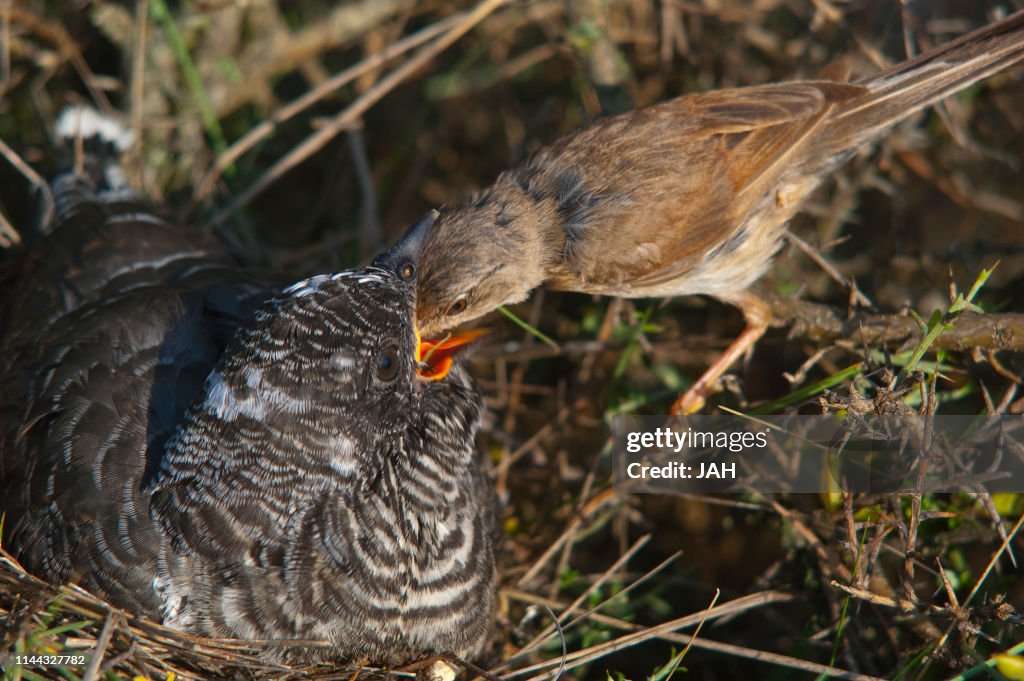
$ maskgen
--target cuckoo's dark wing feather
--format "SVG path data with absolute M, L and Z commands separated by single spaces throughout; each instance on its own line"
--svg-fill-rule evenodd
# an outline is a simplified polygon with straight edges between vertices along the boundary
M 241 322 L 273 291 L 247 274 L 215 238 L 172 225 L 153 214 L 142 202 L 89 192 L 86 178 L 70 175 L 54 184 L 61 211 L 53 228 L 21 262 L 5 295 L 0 405 L 4 415 L 0 464 L 0 491 L 8 517 L 4 542 L 22 549 L 19 556 L 28 568 L 63 580 L 74 579 L 132 610 L 158 617 L 160 608 L 152 588 L 159 544 L 148 516 L 148 500 L 138 493 L 158 467 L 162 449 Z

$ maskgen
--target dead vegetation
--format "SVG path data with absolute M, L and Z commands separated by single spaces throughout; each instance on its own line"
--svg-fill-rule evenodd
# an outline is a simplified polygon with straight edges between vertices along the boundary
M 345 3 L 216 0 L 58 3 L 0 0 L 0 240 L 13 246 L 47 201 L 33 186 L 52 169 L 48 127 L 65 104 L 78 100 L 123 113 L 143 138 L 129 167 L 137 184 L 178 209 L 181 217 L 224 233 L 264 263 L 305 273 L 338 269 L 362 262 L 425 210 L 487 185 L 501 169 L 594 117 L 652 103 L 685 91 L 810 76 L 836 57 L 850 54 L 862 74 L 1015 8 L 1012 2 L 899 3 L 891 0 L 529 0 L 355 0 Z M 629 677 L 914 679 L 994 677 L 992 655 L 1019 640 L 1024 581 L 1015 551 L 1024 504 L 1020 495 L 828 495 L 681 497 L 621 494 L 610 485 L 607 423 L 616 413 L 660 414 L 743 325 L 734 311 L 701 300 L 623 301 L 540 293 L 514 311 L 555 341 L 553 347 L 496 314 L 471 364 L 490 401 L 481 450 L 490 454 L 505 508 L 502 605 L 487 674 L 504 679 Z M 742 411 L 866 412 L 895 401 L 925 420 L 935 414 L 1019 414 L 1024 412 L 1024 205 L 1020 181 L 1024 146 L 1024 89 L 1019 68 L 971 89 L 906 126 L 844 168 L 792 228 L 808 248 L 790 246 L 761 284 L 784 321 L 726 381 L 717 402 Z M 117 611 L 73 587 L 50 587 L 25 574 L 7 557 L 0 560 L 0 649 L 28 653 L 88 650 L 91 663 L 62 669 L 8 668 L 5 678 L 354 678 L 352 666 L 287 669 L 263 662 L 260 643 L 199 640 Z M 998 261 L 969 310 L 953 302 Z

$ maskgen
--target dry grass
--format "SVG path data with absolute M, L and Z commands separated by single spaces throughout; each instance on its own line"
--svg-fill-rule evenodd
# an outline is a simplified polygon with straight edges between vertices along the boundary
M 342 4 L 211 0 L 180 5 L 158 0 L 77 4 L 0 0 L 0 136 L 8 162 L 0 163 L 0 239 L 12 244 L 34 213 L 29 166 L 44 175 L 51 167 L 48 126 L 66 103 L 80 99 L 127 115 L 144 140 L 130 167 L 136 182 L 192 220 L 220 230 L 265 262 L 304 274 L 356 265 L 425 210 L 488 184 L 501 169 L 592 118 L 694 90 L 808 76 L 839 55 L 851 55 L 862 73 L 905 55 L 903 26 L 913 28 L 911 46 L 932 44 L 986 20 L 988 8 L 1014 3 L 908 3 L 924 17 L 887 0 L 610 0 L 499 2 L 360 0 Z M 690 675 L 702 678 L 938 678 L 974 667 L 1018 639 L 1024 584 L 1012 555 L 1024 504 L 1020 495 L 792 496 L 671 497 L 621 494 L 609 485 L 608 418 L 617 413 L 661 413 L 740 328 L 738 314 L 701 300 L 619 301 L 546 293 L 514 311 L 558 342 L 555 349 L 497 315 L 471 362 L 490 404 L 480 448 L 491 454 L 505 510 L 502 605 L 487 670 L 502 678 L 586 678 Z M 809 249 L 787 248 L 763 283 L 785 323 L 767 335 L 714 401 L 736 409 L 866 411 L 897 402 L 916 415 L 1024 412 L 1021 315 L 1024 311 L 1024 213 L 1020 177 L 1024 148 L 1024 88 L 1019 70 L 977 86 L 852 161 L 793 225 Z M 99 665 L 68 667 L 63 678 L 351 678 L 352 668 L 285 669 L 261 662 L 259 643 L 198 640 L 116 611 L 74 587 L 50 587 L 29 576 L 7 557 L 0 559 L 0 636 L 5 650 L 100 650 Z M 949 308 L 951 281 L 963 289 L 1000 260 L 977 300 L 987 313 L 956 319 L 952 331 L 928 342 L 916 371 L 906 369 L 924 335 L 908 313 Z M 22 669 L 11 678 L 56 677 L 57 670 Z

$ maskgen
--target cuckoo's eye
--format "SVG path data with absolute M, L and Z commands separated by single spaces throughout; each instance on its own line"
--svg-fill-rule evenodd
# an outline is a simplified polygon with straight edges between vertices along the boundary
M 447 315 L 456 315 L 461 313 L 465 311 L 467 307 L 467 302 L 465 298 L 459 298 L 451 305 L 448 311 Z
M 402 280 L 407 282 L 412 280 L 416 274 L 416 266 L 411 262 L 405 262 L 399 269 L 399 275 Z
M 398 356 L 399 350 L 397 344 L 391 344 L 377 356 L 376 365 L 377 378 L 382 382 L 386 383 L 392 381 L 397 375 L 399 368 L 399 360 Z

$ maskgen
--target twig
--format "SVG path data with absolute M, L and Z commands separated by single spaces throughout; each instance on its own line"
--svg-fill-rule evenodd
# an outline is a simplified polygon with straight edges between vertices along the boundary
M 649 542 L 652 535 L 648 534 L 641 537 L 596 580 L 566 608 L 560 614 L 551 625 L 545 628 L 530 641 L 522 647 L 520 654 L 530 652 L 544 643 L 556 629 L 561 629 L 561 625 L 570 616 L 598 589 L 639 551 L 645 545 Z
M 1024 523 L 1024 515 L 1022 515 L 1010 532 L 1008 536 L 1004 539 L 999 548 L 993 555 L 980 576 L 965 599 L 961 607 L 967 608 L 980 589 L 995 566 L 1002 554 L 1009 549 L 1009 544 L 1019 531 Z M 943 634 L 939 641 L 934 645 L 934 650 L 937 651 L 944 645 L 956 624 L 954 620 Z
M 426 47 L 422 51 L 394 70 L 336 117 L 328 121 L 317 131 L 275 164 L 256 180 L 251 187 L 231 202 L 209 222 L 208 227 L 217 226 L 250 202 L 284 174 L 308 158 L 341 132 L 349 128 L 369 109 L 399 84 L 425 65 L 429 61 L 449 47 L 484 19 L 508 1 L 506 0 L 483 0 L 461 23 Z
M 0 90 L 5 89 L 10 80 L 11 74 L 11 18 L 12 0 L 4 0 L 0 5 L 0 46 Z
M 145 77 L 145 67 L 149 4 L 149 0 L 140 0 L 136 7 L 135 14 L 136 29 L 130 89 L 131 96 L 130 103 L 131 126 L 136 138 L 140 142 L 137 147 L 141 153 L 141 145 L 144 115 Z
M 660 58 L 665 64 L 670 64 L 675 51 L 682 55 L 689 53 L 689 45 L 683 15 L 677 5 L 671 2 L 662 2 L 661 7 L 662 11 L 661 15 Z
M 806 360 L 801 365 L 795 373 L 783 372 L 782 375 L 791 387 L 795 387 L 804 382 L 810 370 L 819 363 L 822 358 L 828 353 L 835 349 L 835 346 L 827 345 L 817 350 Z
M 793 298 L 764 295 L 772 308 L 772 326 L 776 328 L 790 327 L 790 337 L 823 342 L 843 342 L 853 338 L 863 338 L 864 344 L 898 346 L 921 337 L 920 327 L 911 317 L 895 314 L 859 314 L 846 320 L 831 306 Z M 932 349 L 965 351 L 978 347 L 986 349 L 1024 351 L 1024 313 L 984 313 L 963 312 L 952 329 L 948 329 L 931 344 Z M 509 361 L 521 361 L 621 350 L 626 344 L 622 341 L 585 340 L 561 342 L 558 351 L 543 345 L 528 345 L 515 341 L 480 347 L 471 359 L 492 361 L 500 356 Z
M 507 482 L 510 469 L 523 456 L 537 447 L 543 439 L 549 435 L 557 426 L 562 425 L 568 416 L 569 410 L 563 407 L 553 420 L 538 430 L 512 452 L 501 457 L 495 474 L 498 490 L 507 490 Z
M 70 62 L 89 92 L 97 106 L 105 113 L 109 115 L 113 114 L 114 110 L 104 93 L 96 84 L 96 79 L 89 66 L 82 55 L 76 42 L 61 25 L 44 21 L 31 12 L 15 7 L 10 7 L 7 13 L 7 19 L 25 24 L 34 32 L 55 44 L 62 58 Z
M 857 288 L 856 283 L 846 278 L 812 246 L 788 230 L 785 234 L 786 239 L 804 253 L 835 281 L 851 291 L 852 302 L 873 308 L 872 302 Z
M 257 144 L 272 134 L 277 126 L 285 122 L 366 73 L 370 72 L 398 56 L 425 43 L 463 21 L 466 15 L 460 14 L 437 22 L 426 28 L 391 45 L 318 85 L 312 90 L 275 112 L 249 131 L 219 156 L 213 167 L 198 184 L 195 194 L 197 202 L 207 196 L 223 172 Z
M 516 585 L 522 587 L 530 583 L 550 560 L 553 556 L 559 552 L 563 544 L 568 541 L 570 537 L 574 536 L 579 526 L 599 509 L 604 506 L 619 500 L 619 496 L 614 489 L 606 489 L 598 494 L 587 503 L 577 516 L 569 524 L 557 540 L 550 545 L 529 570 L 517 580 Z
M 861 337 L 870 345 L 884 344 L 893 345 L 920 338 L 922 334 L 919 326 L 911 317 L 893 314 L 860 315 L 844 320 L 829 306 L 790 298 L 768 297 L 773 313 L 772 327 L 792 326 L 791 336 L 821 341 L 828 341 Z M 977 347 L 1004 350 L 1024 350 L 1024 313 L 982 314 L 964 311 L 958 318 L 955 327 L 946 330 L 931 343 L 930 348 L 961 351 Z
M 244 78 L 222 93 L 216 103 L 218 116 L 226 117 L 252 101 L 271 82 L 281 75 L 299 69 L 307 68 L 316 57 L 336 48 L 343 48 L 378 28 L 395 16 L 408 14 L 424 4 L 415 0 L 347 0 L 346 2 L 324 3 L 326 11 L 313 21 L 308 21 L 292 32 L 282 16 L 276 20 L 274 29 L 266 38 L 249 45 L 239 56 L 239 63 L 245 65 Z M 280 8 L 275 13 L 284 14 Z
M 0 211 L 0 248 L 6 248 L 20 243 L 21 239 L 20 235 L 4 214 Z
M 362 124 L 351 128 L 346 131 L 347 140 L 362 199 L 362 215 L 360 247 L 362 258 L 367 259 L 374 254 L 380 251 L 383 245 L 383 238 L 381 232 L 376 191 L 366 147 Z
M 856 598 L 877 606 L 885 607 L 897 610 L 903 613 L 915 613 L 919 611 L 919 603 L 908 599 L 878 594 L 866 589 L 845 585 L 836 580 L 831 580 L 830 585 Z M 934 614 L 947 614 L 943 609 L 936 606 L 929 606 L 928 610 Z
M 706 610 L 653 627 L 647 628 L 610 617 L 597 615 L 591 616 L 594 621 L 634 633 L 570 654 L 566 661 L 566 668 L 570 669 L 618 651 L 655 638 L 681 644 L 691 644 L 696 647 L 772 664 L 851 681 L 883 681 L 878 678 L 766 651 L 762 651 L 676 633 L 676 629 L 697 625 L 706 619 L 715 619 L 774 603 L 792 600 L 794 596 L 776 591 L 770 591 L 740 598 Z M 558 665 L 559 661 L 553 660 L 536 664 L 504 675 L 505 680 L 535 672 L 542 672 Z M 521 592 L 505 592 L 512 597 L 519 597 Z M 543 602 L 531 595 L 527 602 Z M 546 678 L 546 674 L 531 678 Z
M 661 572 L 682 555 L 682 551 L 677 551 L 623 589 L 594 606 L 581 613 L 568 622 L 564 628 L 568 629 L 585 620 L 591 615 L 603 608 L 614 600 L 621 598 L 648 581 Z
M 55 210 L 53 197 L 48 184 L 43 178 L 10 147 L 0 138 L 0 154 L 13 166 L 38 190 L 42 193 L 45 207 L 41 225 L 47 225 L 52 218 Z M 16 242 L 20 242 L 20 236 L 12 226 L 8 226 L 11 232 L 8 236 Z
M 95 680 L 114 631 L 114 623 L 119 617 L 118 613 L 112 610 L 108 612 L 95 646 L 93 654 L 82 677 L 82 681 L 93 681 Z

